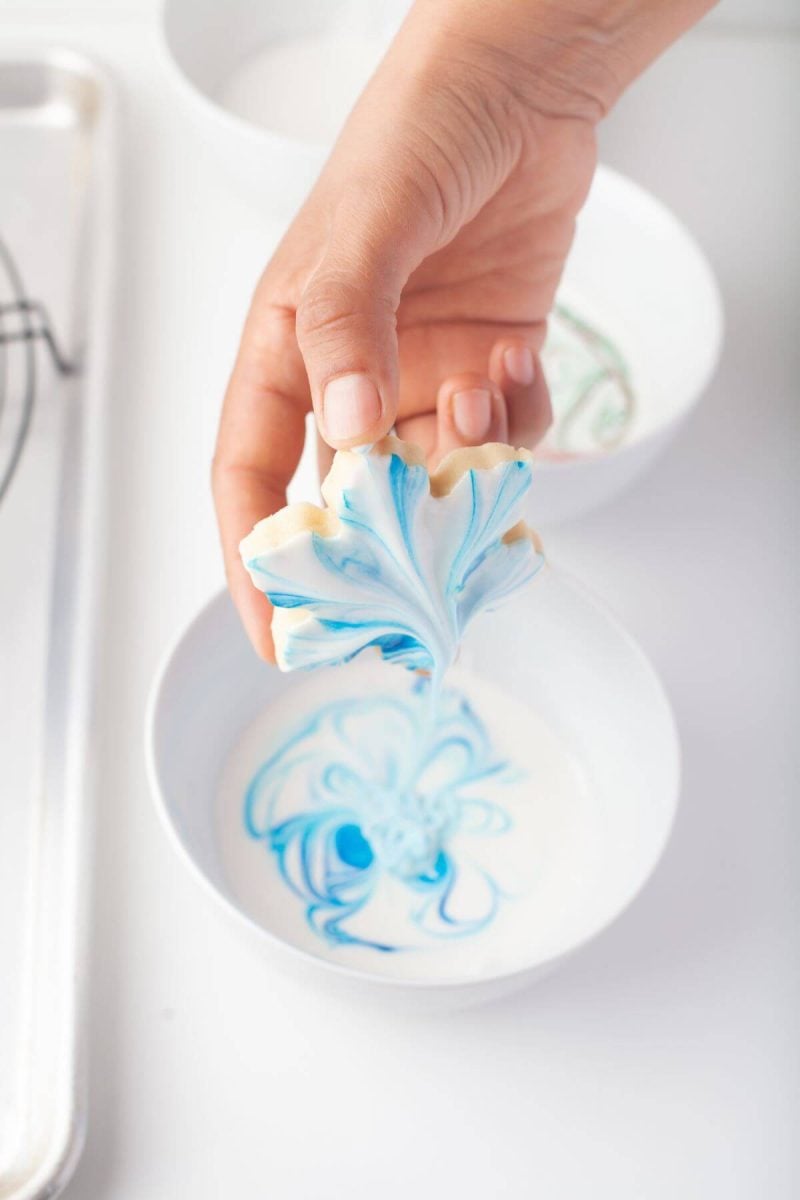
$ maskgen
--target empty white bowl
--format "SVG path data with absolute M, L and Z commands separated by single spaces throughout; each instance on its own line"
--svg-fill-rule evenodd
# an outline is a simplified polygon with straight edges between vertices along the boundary
M 200 612 L 169 653 L 153 688 L 147 723 L 147 757 L 158 810 L 178 850 L 220 906 L 252 942 L 255 949 L 308 976 L 317 986 L 354 988 L 424 1006 L 459 1005 L 485 1000 L 529 983 L 599 933 L 626 908 L 652 872 L 667 841 L 679 794 L 679 748 L 670 707 L 652 667 L 628 634 L 577 587 L 547 566 L 534 583 L 496 617 L 478 619 L 461 655 L 470 672 L 532 709 L 545 721 L 585 780 L 585 808 L 561 839 L 558 860 L 530 865 L 534 909 L 509 905 L 512 952 L 501 971 L 470 965 L 469 953 L 458 960 L 467 968 L 421 979 L 414 956 L 393 955 L 390 974 L 378 950 L 341 956 L 320 942 L 318 953 L 286 933 L 300 900 L 288 887 L 258 897 L 251 862 L 247 878 L 231 878 L 231 860 L 224 850 L 219 815 L 220 782 L 229 771 L 230 754 L 254 719 L 272 704 L 280 714 L 288 691 L 299 682 L 256 659 L 226 593 L 216 597 Z M 264 846 L 256 868 L 271 869 Z M 479 935 L 490 951 L 493 925 Z M 554 886 L 561 898 L 557 906 L 546 901 Z M 562 876 L 546 883 L 547 871 Z M 534 907 L 541 886 L 542 904 Z

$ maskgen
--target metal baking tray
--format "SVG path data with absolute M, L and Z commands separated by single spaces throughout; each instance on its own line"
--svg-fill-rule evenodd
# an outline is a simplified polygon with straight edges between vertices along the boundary
M 0 56 L 0 1199 L 54 1196 L 66 1181 L 81 1149 L 85 1111 L 82 1012 L 87 970 L 87 918 L 91 872 L 92 732 L 101 591 L 104 495 L 104 434 L 113 248 L 114 98 L 106 73 L 77 53 L 59 50 Z

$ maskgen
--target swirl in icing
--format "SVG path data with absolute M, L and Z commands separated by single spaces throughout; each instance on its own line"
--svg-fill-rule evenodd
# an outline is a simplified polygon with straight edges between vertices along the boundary
M 327 508 L 295 503 L 259 523 L 240 546 L 243 561 L 253 581 L 275 607 L 272 626 L 278 664 L 284 671 L 345 662 L 370 645 L 378 648 L 385 659 L 441 676 L 455 658 L 465 628 L 478 612 L 493 608 L 532 577 L 544 562 L 535 534 L 518 518 L 531 481 L 531 453 L 498 444 L 454 451 L 429 475 L 421 450 L 390 436 L 371 447 L 339 452 L 321 489 Z
M 535 452 L 539 458 L 556 459 L 613 450 L 627 439 L 635 421 L 636 401 L 630 369 L 619 349 L 608 337 L 563 304 L 556 304 L 549 321 L 547 338 L 542 353 L 542 365 L 549 387 L 553 410 L 553 425 Z
M 512 820 L 503 808 L 487 798 L 486 792 L 520 778 L 493 750 L 486 729 L 467 700 L 450 688 L 442 693 L 432 721 L 428 697 L 430 681 L 419 678 L 408 694 L 383 694 L 338 700 L 320 707 L 286 737 L 253 777 L 245 798 L 244 823 L 248 836 L 265 841 L 275 857 L 283 881 L 304 901 L 309 928 L 332 945 L 361 945 L 385 952 L 411 948 L 386 935 L 423 934 L 422 943 L 477 933 L 491 922 L 505 893 L 481 863 L 481 844 L 510 830 Z

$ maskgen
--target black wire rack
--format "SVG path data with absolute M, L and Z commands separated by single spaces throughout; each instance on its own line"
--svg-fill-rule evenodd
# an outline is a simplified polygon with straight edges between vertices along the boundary
M 47 310 L 43 304 L 27 296 L 20 271 L 6 243 L 0 237 L 0 504 L 5 497 L 20 461 L 31 426 L 37 391 L 37 344 L 43 344 L 56 371 L 62 376 L 74 375 L 80 367 L 65 354 L 54 333 Z

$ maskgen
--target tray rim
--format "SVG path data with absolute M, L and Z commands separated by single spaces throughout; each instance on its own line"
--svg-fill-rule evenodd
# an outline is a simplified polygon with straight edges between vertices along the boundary
M 111 74 L 102 62 L 69 44 L 13 43 L 0 50 L 0 67 L 54 67 L 91 83 L 99 100 L 92 137 L 96 157 L 88 190 L 92 197 L 92 259 L 86 293 L 86 327 L 91 333 L 80 404 L 82 420 L 78 436 L 81 468 L 75 527 L 74 615 L 71 629 L 64 631 L 50 601 L 47 679 L 51 681 L 57 668 L 66 669 L 67 691 L 62 695 L 63 755 L 56 768 L 75 811 L 63 857 L 65 865 L 58 931 L 63 940 L 53 975 L 63 989 L 57 1054 L 49 1067 L 47 1082 L 48 1120 L 31 1138 L 31 1120 L 24 1121 L 16 1156 L 0 1186 L 1 1200 L 37 1200 L 57 1195 L 70 1179 L 82 1152 L 86 1129 L 86 994 L 88 978 L 88 925 L 92 880 L 90 852 L 92 828 L 93 760 L 91 734 L 99 661 L 95 632 L 102 617 L 101 557 L 106 541 L 105 493 L 106 394 L 110 365 L 116 210 L 116 138 L 118 123 L 118 96 Z M 36 946 L 26 966 L 28 1044 L 33 1045 L 36 1035 L 32 1003 L 38 976 Z M 77 487 L 76 458 L 65 464 L 61 487 Z M 66 638 L 65 648 L 56 662 L 53 643 Z M 28 1098 L 27 1111 L 42 1097 L 36 1090 L 35 1085 Z M 33 925 L 42 917 L 37 903 Z

